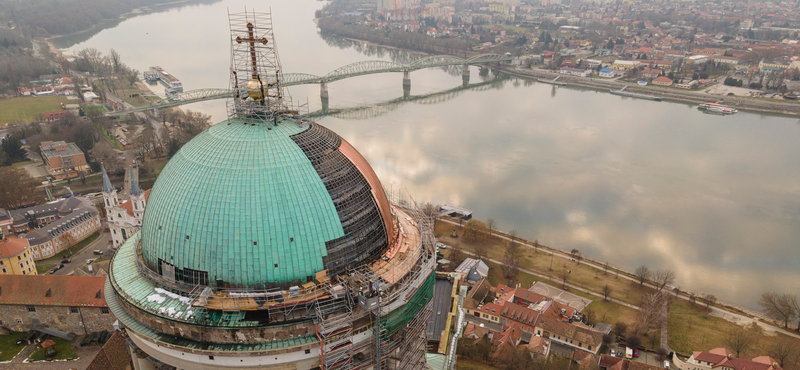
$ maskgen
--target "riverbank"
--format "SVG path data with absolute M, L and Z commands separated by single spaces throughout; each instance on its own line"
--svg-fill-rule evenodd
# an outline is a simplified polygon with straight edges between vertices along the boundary
M 712 101 L 721 103 L 743 111 L 747 111 L 793 117 L 800 116 L 800 103 L 791 103 L 783 101 L 772 101 L 736 96 L 722 96 L 693 91 L 651 86 L 641 86 L 637 84 L 587 77 L 568 76 L 554 72 L 537 69 L 531 69 L 519 70 L 512 66 L 501 65 L 498 70 L 513 76 L 532 79 L 541 78 L 552 79 L 558 76 L 559 80 L 568 84 L 585 87 L 608 93 L 612 90 L 618 90 L 624 87 L 629 92 L 655 96 L 663 100 L 676 102 L 698 104 Z M 337 37 L 373 46 L 377 46 L 426 55 L 430 54 L 414 50 L 338 35 L 331 33 Z M 319 25 L 319 20 L 315 18 L 315 24 Z
M 629 307 L 639 305 L 643 295 L 652 293 L 657 290 L 655 282 L 648 279 L 641 285 L 635 274 L 614 266 L 607 262 L 602 262 L 533 241 L 526 240 L 516 236 L 512 239 L 526 248 L 520 266 L 521 271 L 528 270 L 555 282 L 562 282 L 564 271 L 569 271 L 565 284 L 601 295 L 606 285 L 612 290 L 608 297 Z M 507 233 L 496 230 L 482 242 L 469 241 L 463 237 L 462 224 L 456 219 L 442 217 L 437 219 L 435 230 L 437 240 L 441 240 L 450 245 L 459 245 L 470 254 L 475 254 L 477 244 L 482 243 L 485 250 L 485 257 L 497 261 L 503 261 L 503 244 L 511 241 L 512 237 Z M 727 303 L 716 301 L 710 307 L 711 311 L 710 315 L 738 325 L 756 323 L 767 332 L 778 333 L 800 339 L 798 331 L 781 329 L 780 323 L 765 318 L 759 313 Z M 683 290 L 675 286 L 668 286 L 663 289 L 685 302 L 701 302 L 705 306 L 706 293 Z M 460 237 L 452 238 L 450 233 L 455 230 Z M 446 251 L 444 256 L 448 257 L 450 252 Z
M 500 70 L 513 76 L 525 78 L 543 78 L 552 79 L 558 76 L 559 80 L 568 84 L 590 88 L 606 92 L 610 90 L 618 90 L 626 86 L 626 91 L 659 97 L 663 100 L 698 104 L 710 101 L 719 102 L 740 110 L 788 116 L 800 116 L 800 104 L 777 101 L 773 102 L 734 96 L 720 96 L 691 91 L 683 91 L 657 87 L 643 87 L 635 84 L 595 78 L 571 76 L 536 69 L 526 70 L 520 70 L 506 66 L 501 66 Z
M 69 45 L 62 44 L 61 46 L 55 46 L 59 43 L 59 39 L 66 39 L 78 37 L 82 35 L 87 35 L 86 39 L 100 32 L 104 29 L 115 26 L 124 21 L 139 15 L 150 13 L 161 7 L 166 7 L 190 3 L 197 0 L 177 0 L 175 1 L 170 1 L 158 4 L 142 6 L 122 14 L 118 17 L 105 19 L 85 30 L 62 35 L 56 35 L 45 38 L 41 41 L 48 43 L 52 48 L 57 49 L 68 48 L 78 43 L 76 42 Z

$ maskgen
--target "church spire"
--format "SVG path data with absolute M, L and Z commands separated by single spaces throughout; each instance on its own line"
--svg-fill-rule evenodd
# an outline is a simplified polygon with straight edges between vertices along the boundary
M 103 179 L 103 192 L 107 193 L 113 191 L 114 189 L 112 185 L 105 169 L 103 165 L 101 164 L 102 173 Z
M 131 196 L 136 197 L 137 197 L 143 194 L 138 184 L 138 182 L 135 175 L 133 170 L 131 170 L 130 173 L 130 185 L 131 189 L 130 192 Z

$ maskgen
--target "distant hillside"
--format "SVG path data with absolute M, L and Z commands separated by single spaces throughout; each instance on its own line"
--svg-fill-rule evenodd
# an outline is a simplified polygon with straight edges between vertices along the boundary
M 20 26 L 26 37 L 63 35 L 86 30 L 108 19 L 115 19 L 137 8 L 175 2 L 175 0 L 27 0 L 23 1 L 15 0 L 0 0 L 0 21 L 5 27 Z

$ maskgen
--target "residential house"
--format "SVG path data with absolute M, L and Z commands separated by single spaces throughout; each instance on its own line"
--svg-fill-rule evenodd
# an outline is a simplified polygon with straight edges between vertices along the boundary
M 468 338 L 479 340 L 485 336 L 488 336 L 491 340 L 493 333 L 488 327 L 476 325 L 473 323 L 469 322 L 466 326 L 462 334 L 463 337 Z
M 612 78 L 616 76 L 616 75 L 615 71 L 609 68 L 604 68 L 599 71 L 599 76 L 605 78 Z
M 726 348 L 716 348 L 707 352 L 695 351 L 690 358 L 683 362 L 677 357 L 673 357 L 673 361 L 677 367 L 683 370 L 709 370 L 713 369 L 726 370 L 782 370 L 782 367 L 778 364 L 776 360 L 768 356 L 762 356 L 756 357 L 751 360 L 737 358 L 731 351 Z
M 533 359 L 545 358 L 549 355 L 550 343 L 549 339 L 540 336 L 532 335 L 530 340 L 526 347 L 530 354 Z
M 670 86 L 673 84 L 673 80 L 665 76 L 661 76 L 652 80 L 651 83 L 655 85 L 664 86 Z
M 658 77 L 662 74 L 662 70 L 661 69 L 653 68 L 646 68 L 639 74 L 642 78 L 650 80 L 654 79 Z
M 475 283 L 481 279 L 488 276 L 489 267 L 483 261 L 470 258 L 466 258 L 454 271 L 462 274 L 467 282 Z
M 590 75 L 591 74 L 591 70 L 587 69 L 571 68 L 566 67 L 562 67 L 559 71 L 560 74 L 569 75 L 569 76 L 586 77 Z
M 61 110 L 48 112 L 44 112 L 43 114 L 46 121 L 50 122 L 58 120 L 67 117 L 72 114 L 67 110 L 63 109 Z
M 617 70 L 620 71 L 625 71 L 630 70 L 637 67 L 637 66 L 641 63 L 637 61 L 625 60 L 621 60 L 617 59 L 619 60 L 615 60 L 613 64 L 611 65 L 611 69 Z
M 541 314 L 535 326 L 535 334 L 540 335 L 554 341 L 572 348 L 579 349 L 597 354 L 602 343 L 603 333 L 592 328 L 582 323 L 569 323 L 558 317 L 554 317 L 551 312 Z

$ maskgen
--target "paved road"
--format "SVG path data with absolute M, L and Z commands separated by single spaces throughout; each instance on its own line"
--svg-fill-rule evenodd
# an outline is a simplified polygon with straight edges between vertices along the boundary
M 86 266 L 86 259 L 94 259 L 100 257 L 110 258 L 113 253 L 111 249 L 110 234 L 103 231 L 105 227 L 105 221 L 101 227 L 100 234 L 95 240 L 90 243 L 79 252 L 70 257 L 71 262 L 65 265 L 65 267 L 55 272 L 53 275 L 58 275 L 62 276 L 67 275 L 73 271 L 77 266 Z M 99 250 L 103 251 L 103 256 L 94 255 L 93 250 Z
M 755 322 L 760 327 L 768 332 L 778 332 L 795 338 L 800 339 L 800 334 L 794 331 L 785 330 L 777 326 L 762 322 L 744 315 L 727 311 L 718 307 L 711 307 L 711 311 L 710 316 L 722 318 L 727 321 L 743 325 L 748 325 Z M 564 259 L 572 260 L 571 256 L 565 252 L 546 247 L 540 245 L 539 249 L 550 250 L 554 255 Z M 603 270 L 605 267 L 586 259 L 582 259 L 577 262 L 591 267 Z M 522 239 L 516 239 L 518 243 L 529 248 L 535 248 L 529 241 Z M 454 225 L 460 225 L 456 222 L 442 218 L 436 220 L 444 222 Z M 638 307 L 616 300 L 611 300 L 613 301 L 638 310 Z M 521 269 L 523 271 L 540 277 L 549 278 L 548 276 Z M 503 234 L 495 234 L 496 237 L 508 241 L 512 240 Z M 619 277 L 638 282 L 637 280 L 624 274 L 620 274 Z M 577 289 L 602 298 L 599 294 L 575 287 Z M 679 298 L 689 301 L 689 297 L 680 294 Z M 655 289 L 655 286 L 649 283 L 645 283 L 645 285 Z M 667 290 L 671 292 L 674 287 L 668 285 Z M 490 260 L 497 263 L 501 262 Z M 569 283 L 568 286 L 573 287 Z

